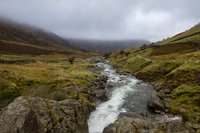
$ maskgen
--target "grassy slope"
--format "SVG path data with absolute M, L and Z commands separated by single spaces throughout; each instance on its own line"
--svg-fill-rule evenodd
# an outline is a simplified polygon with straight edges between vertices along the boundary
M 193 41 L 200 42 L 200 34 L 194 35 L 195 36 L 186 37 L 188 36 L 198 32 L 200 32 L 200 24 L 184 32 L 178 34 L 159 43 L 157 44 L 161 45 L 165 45 L 165 44 L 178 42 Z M 184 38 L 182 39 L 179 38 Z M 180 39 L 180 40 L 179 40 L 176 39 Z M 174 40 L 178 40 L 177 41 L 176 41 Z
M 172 45 L 169 50 L 168 47 L 162 47 L 162 49 L 156 49 L 148 48 L 145 52 L 141 51 L 135 53 L 137 48 L 128 49 L 124 51 L 126 52 L 128 51 L 132 53 L 128 56 L 122 55 L 118 52 L 112 53 L 109 59 L 111 64 L 118 64 L 124 66 L 119 69 L 136 74 L 136 78 L 142 79 L 149 82 L 155 83 L 162 87 L 164 95 L 164 89 L 171 89 L 172 93 L 171 95 L 175 96 L 177 98 L 171 100 L 170 104 L 172 105 L 171 112 L 174 114 L 180 114 L 180 109 L 182 108 L 186 110 L 186 112 L 181 114 L 183 118 L 192 122 L 193 123 L 200 123 L 200 86 L 200 62 L 193 62 L 200 60 L 200 51 L 196 51 L 196 48 L 191 48 L 189 51 L 187 48 L 179 50 L 177 47 Z M 172 51 L 174 52 L 162 54 L 158 54 L 160 50 Z M 146 58 L 150 59 L 153 61 L 148 61 L 143 58 Z M 157 53 L 156 56 L 151 53 Z M 139 58 L 138 56 L 139 54 L 142 58 Z
M 90 82 L 84 78 L 87 76 L 87 79 L 93 79 L 95 75 L 85 69 L 88 65 L 92 65 L 88 61 L 82 60 L 86 57 L 98 56 L 98 54 L 90 52 L 80 52 L 77 48 L 67 41 L 55 35 L 55 34 L 46 32 L 34 27 L 26 26 L 19 25 L 15 23 L 0 20 L 0 85 L 0 109 L 5 106 L 9 103 L 15 98 L 20 95 L 44 97 L 49 99 L 60 100 L 68 98 L 83 100 L 88 102 L 86 97 L 83 93 L 78 94 L 75 92 L 69 92 L 67 93 L 62 90 L 62 88 L 72 85 L 83 87 L 89 94 L 90 90 L 86 87 Z M 72 65 L 67 60 L 72 57 L 75 57 L 75 61 Z M 82 76 L 83 79 L 78 78 L 77 76 Z M 36 61 L 31 63 L 26 62 Z
M 3 20 L 0 20 L 0 53 L 13 54 L 29 54 L 33 55 L 50 54 L 54 53 L 67 54 L 72 54 L 72 52 L 78 50 L 78 48 L 67 41 L 52 33 L 47 32 L 37 28 L 29 26 L 24 26 L 11 22 Z
M 5 106 L 9 103 L 15 98 L 20 95 L 31 96 L 35 96 L 42 97 L 55 100 L 61 100 L 69 98 L 77 99 L 87 101 L 89 100 L 81 93 L 79 94 L 71 92 L 65 93 L 62 88 L 72 85 L 83 87 L 90 94 L 90 90 L 86 87 L 91 82 L 85 79 L 86 78 L 95 79 L 94 74 L 86 70 L 87 66 L 92 64 L 87 61 L 83 60 L 83 58 L 75 58 L 74 64 L 70 64 L 67 60 L 70 56 L 62 55 L 43 55 L 39 56 L 31 57 L 31 59 L 37 61 L 34 63 L 21 63 L 9 64 L 0 64 L 0 109 Z M 12 60 L 16 60 L 23 59 L 27 60 L 27 56 L 5 55 L 1 55 L 1 59 L 8 61 L 12 59 Z M 84 79 L 80 79 L 76 76 L 82 76 Z M 81 55 L 77 55 L 75 56 L 84 57 Z

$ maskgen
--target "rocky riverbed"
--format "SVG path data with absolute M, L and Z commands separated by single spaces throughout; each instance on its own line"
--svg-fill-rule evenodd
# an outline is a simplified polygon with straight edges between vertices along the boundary
M 30 98 L 22 96 L 17 98 L 10 104 L 0 112 L 0 133 L 5 133 L 9 132 L 18 133 L 28 133 L 26 132 L 35 133 L 59 132 L 74 133 L 102 133 L 100 132 L 109 133 L 135 133 L 139 132 L 144 133 L 169 132 L 180 133 L 189 133 L 198 132 L 200 128 L 199 124 L 191 125 L 190 123 L 183 121 L 181 117 L 168 114 L 170 107 L 169 100 L 174 97 L 169 95 L 170 91 L 166 89 L 165 94 L 159 93 L 160 87 L 155 84 L 151 85 L 147 84 L 142 81 L 137 79 L 129 73 L 117 69 L 123 66 L 109 66 L 106 60 L 94 59 L 90 61 L 96 64 L 94 65 L 88 66 L 87 70 L 94 72 L 96 76 L 95 80 L 88 77 L 85 78 L 92 83 L 88 87 L 90 92 L 86 91 L 82 87 L 72 86 L 61 88 L 66 92 L 70 92 L 81 93 L 85 95 L 91 103 L 89 103 L 77 100 L 68 99 L 60 101 L 49 100 L 47 99 L 35 97 Z M 90 104 L 94 102 L 97 105 Z M 84 78 L 80 76 L 76 78 Z M 155 92 L 152 88 L 156 88 Z M 102 76 L 97 75 L 102 73 Z

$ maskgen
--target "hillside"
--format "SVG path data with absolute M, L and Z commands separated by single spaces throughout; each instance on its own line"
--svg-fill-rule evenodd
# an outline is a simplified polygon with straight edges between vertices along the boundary
M 195 36 L 199 36 L 198 32 L 200 29 L 200 25 L 197 25 L 186 32 L 177 35 L 164 41 L 158 44 L 164 44 L 173 43 L 169 45 L 155 46 L 151 45 L 144 50 L 140 50 L 140 48 L 132 48 L 122 51 L 113 52 L 109 57 L 110 63 L 119 69 L 130 73 L 137 77 L 137 78 L 148 82 L 154 86 L 157 91 L 157 95 L 162 101 L 166 108 L 165 113 L 171 113 L 175 115 L 181 115 L 184 120 L 189 121 L 194 124 L 196 123 L 200 124 L 200 61 L 200 47 L 199 43 L 194 43 L 191 41 L 200 42 L 200 38 Z M 183 42 L 175 43 L 178 38 Z M 192 34 L 198 34 L 193 36 L 187 37 Z M 186 43 L 188 38 L 190 42 Z M 125 53 L 130 53 L 129 55 L 125 55 Z
M 123 49 L 125 49 L 133 47 L 139 47 L 143 44 L 147 44 L 151 43 L 147 40 L 141 40 L 137 39 L 129 40 L 92 40 L 76 39 L 67 39 L 69 40 L 75 45 L 80 47 L 85 50 L 88 50 L 96 52 L 102 52 L 117 51 Z
M 78 50 L 78 48 L 69 42 L 50 32 L 47 32 L 38 28 L 26 25 L 22 25 L 12 22 L 5 20 L 0 20 L 0 53 L 11 54 L 31 54 L 35 55 L 46 54 L 58 53 L 63 54 L 71 54 L 72 52 L 68 50 Z
M 172 37 L 158 43 L 160 45 L 170 44 L 172 43 L 187 42 L 192 41 L 196 42 L 200 42 L 200 24 L 198 24 L 188 30 L 184 32 L 178 34 Z

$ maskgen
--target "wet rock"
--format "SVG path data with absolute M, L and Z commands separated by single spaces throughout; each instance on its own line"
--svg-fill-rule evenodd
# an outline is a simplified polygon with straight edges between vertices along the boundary
M 93 92 L 92 93 L 91 95 L 95 97 L 94 98 L 92 102 L 96 102 L 94 103 L 101 101 L 107 101 L 108 99 L 107 95 L 106 94 L 107 91 L 105 90 L 101 90 Z
M 149 100 L 147 104 L 147 108 L 152 111 L 157 112 L 157 111 L 161 111 L 161 112 L 165 110 L 164 105 L 161 100 L 156 94 L 152 94 L 149 99 Z
M 160 91 L 161 89 L 162 88 L 158 85 L 154 83 L 150 84 L 153 86 L 156 91 Z
M 136 127 L 132 124 L 133 120 L 129 118 L 125 118 L 127 119 L 121 119 L 117 121 L 116 121 L 105 128 L 104 127 L 103 133 L 137 133 L 138 131 L 137 132 L 137 127 Z
M 188 125 L 182 121 L 181 120 L 167 121 L 164 122 L 160 121 L 161 122 L 156 121 L 152 121 L 147 119 L 139 118 L 121 118 L 110 124 L 108 126 L 104 128 L 103 133 L 135 133 L 139 132 L 144 133 L 153 133 L 159 131 L 159 132 L 163 132 L 178 133 L 176 132 L 183 133 L 194 133 L 195 131 Z
M 108 81 L 106 85 L 107 89 L 113 88 L 115 85 L 115 83 L 109 82 Z
M 95 73 L 99 73 L 100 74 L 103 69 L 97 66 L 92 65 L 88 65 L 90 66 L 87 66 L 86 70 L 87 68 L 87 70 L 92 72 Z
M 145 119 L 149 116 L 151 115 L 146 111 L 143 111 L 139 112 L 135 113 L 137 112 L 122 112 L 118 115 L 118 119 L 123 118 L 136 118 Z
M 71 100 L 69 99 L 58 102 L 57 101 L 49 100 L 41 98 L 32 98 L 28 99 L 22 96 L 17 98 L 10 104 L 0 112 L 0 132 L 5 133 L 9 132 L 16 133 L 34 133 L 61 132 L 65 132 L 88 133 L 87 119 L 88 119 L 90 112 L 94 110 L 94 106 L 75 100 Z

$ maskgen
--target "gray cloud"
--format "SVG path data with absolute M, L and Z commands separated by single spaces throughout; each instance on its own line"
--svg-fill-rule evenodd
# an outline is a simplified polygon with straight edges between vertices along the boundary
M 27 23 L 53 32 L 63 37 L 76 38 L 108 39 L 147 39 L 151 41 L 157 41 L 185 30 L 200 22 L 200 10 L 198 6 L 200 5 L 200 0 L 169 0 L 165 1 L 155 0 L 16 0 L 0 0 L 0 16 L 6 17 L 15 21 L 22 23 Z

